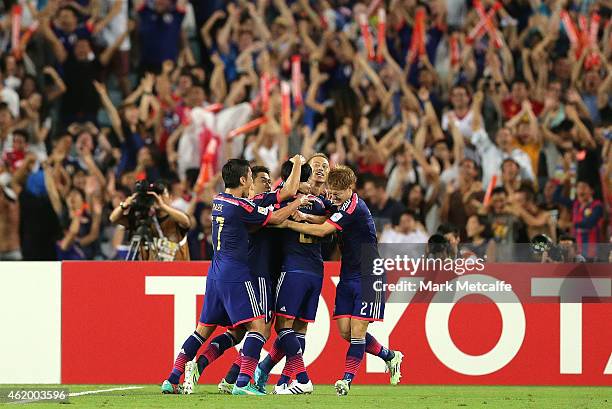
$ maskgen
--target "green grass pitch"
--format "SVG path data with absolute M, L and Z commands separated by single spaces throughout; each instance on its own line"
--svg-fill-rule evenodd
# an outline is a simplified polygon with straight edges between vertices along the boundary
M 348 396 L 338 397 L 331 385 L 315 385 L 314 395 L 298 396 L 232 396 L 218 394 L 215 385 L 200 385 L 193 395 L 160 395 L 160 386 L 144 385 L 139 389 L 134 389 L 90 394 L 70 397 L 68 406 L 64 403 L 47 403 L 44 407 L 83 408 L 203 408 L 210 409 L 223 408 L 242 409 L 273 408 L 292 409 L 296 407 L 314 409 L 349 408 L 354 409 L 377 408 L 416 408 L 423 409 L 454 408 L 520 409 L 531 408 L 537 409 L 548 408 L 571 409 L 612 408 L 612 387 L 572 387 L 470 386 L 373 386 L 356 384 Z M 72 393 L 126 387 L 134 385 L 64 385 Z M 24 385 L 0 385 L 3 392 L 10 388 L 24 388 Z M 41 385 L 36 387 L 42 389 L 51 385 Z

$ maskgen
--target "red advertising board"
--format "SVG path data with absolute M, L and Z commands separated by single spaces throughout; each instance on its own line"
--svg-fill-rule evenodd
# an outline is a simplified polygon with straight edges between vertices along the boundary
M 597 278 L 597 289 L 601 302 L 583 302 L 579 299 L 562 305 L 555 296 L 528 299 L 530 294 L 519 294 L 520 303 L 495 303 L 485 298 L 477 303 L 459 301 L 453 305 L 431 302 L 387 303 L 384 323 L 371 324 L 372 332 L 381 342 L 405 354 L 401 384 L 489 384 L 512 385 L 612 385 L 612 304 L 610 274 L 605 272 Z M 177 345 L 195 328 L 202 302 L 208 262 L 177 263 L 131 262 L 67 262 L 62 265 L 62 320 L 61 382 L 70 384 L 159 383 L 170 373 Z M 329 317 L 333 307 L 339 263 L 326 263 L 324 283 L 316 326 L 308 333 L 305 358 L 311 378 L 317 383 L 332 383 L 342 376 L 347 345 L 340 337 L 333 321 Z M 388 376 L 375 356 L 363 362 L 355 383 L 388 383 Z M 232 349 L 205 370 L 201 383 L 217 383 L 224 375 L 237 353 Z M 527 263 L 504 267 L 519 277 L 522 269 L 535 268 Z M 554 282 L 540 281 L 537 291 L 554 293 Z M 495 265 L 487 265 L 480 275 L 495 277 L 499 269 L 493 273 Z M 532 273 L 530 282 L 517 283 L 517 288 L 536 287 Z M 541 278 L 551 277 L 544 271 Z

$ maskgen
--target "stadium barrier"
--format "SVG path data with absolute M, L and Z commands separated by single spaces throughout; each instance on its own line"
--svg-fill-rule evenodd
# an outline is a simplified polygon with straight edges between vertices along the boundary
M 167 376 L 178 348 L 197 322 L 206 283 L 207 262 L 176 263 L 134 262 L 1 262 L 0 267 L 0 383 L 139 384 L 158 383 Z M 369 330 L 380 342 L 405 353 L 402 384 L 588 385 L 612 385 L 612 315 L 610 265 L 603 265 L 595 278 L 587 268 L 572 271 L 570 279 L 576 284 L 570 291 L 541 264 L 522 264 L 504 265 L 488 264 L 478 277 L 494 282 L 501 273 L 518 278 L 510 298 L 518 302 L 493 302 L 488 294 L 464 296 L 480 298 L 479 302 L 448 302 L 397 300 L 387 302 L 384 322 L 373 324 Z M 346 346 L 330 318 L 339 271 L 339 263 L 326 263 L 324 283 L 317 319 L 308 332 L 305 360 L 314 383 L 331 383 L 342 375 Z M 382 361 L 369 355 L 358 371 L 356 383 L 382 384 L 389 382 Z M 202 377 L 201 383 L 216 383 L 222 378 L 235 356 L 231 350 L 209 367 Z

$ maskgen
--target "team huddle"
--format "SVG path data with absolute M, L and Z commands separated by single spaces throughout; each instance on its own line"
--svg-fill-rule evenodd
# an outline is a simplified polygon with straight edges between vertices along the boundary
M 363 256 L 377 253 L 375 225 L 365 202 L 352 191 L 357 177 L 350 168 L 339 165 L 331 170 L 327 157 L 316 153 L 308 162 L 298 154 L 282 165 L 280 186 L 272 191 L 269 169 L 259 166 L 251 168 L 246 160 L 230 159 L 221 170 L 226 190 L 215 197 L 212 204 L 213 240 L 214 254 L 208 274 L 203 306 L 196 330 L 184 342 L 167 380 L 162 383 L 162 394 L 191 394 L 205 368 L 226 351 L 244 340 L 240 353 L 218 386 L 220 392 L 236 395 L 265 395 L 269 375 L 275 365 L 285 356 L 286 362 L 280 378 L 273 390 L 273 394 L 307 394 L 313 392 L 313 384 L 305 368 L 303 356 L 306 346 L 306 334 L 309 323 L 314 322 L 323 282 L 322 239 L 337 232 L 342 257 L 340 279 L 337 287 L 333 317 L 336 321 L 341 335 L 349 343 L 343 377 L 334 384 L 338 395 L 347 395 L 365 353 L 375 354 L 386 362 L 391 384 L 398 384 L 403 353 L 386 348 L 367 332 L 368 323 L 384 319 L 384 294 L 365 290 L 364 282 L 384 280 L 384 276 L 372 276 L 362 271 Z M 259 363 L 262 347 L 272 334 L 273 326 L 277 336 L 267 357 Z M 198 351 L 214 332 L 217 326 L 228 327 L 227 331 L 211 340 L 198 357 Z

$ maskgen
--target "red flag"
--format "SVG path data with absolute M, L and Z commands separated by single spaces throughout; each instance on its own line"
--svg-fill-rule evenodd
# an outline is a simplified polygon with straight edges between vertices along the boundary
M 260 83 L 261 106 L 262 112 L 267 112 L 269 108 L 269 99 L 270 83 L 269 76 L 266 72 L 261 76 Z
M 476 40 L 480 39 L 484 34 L 487 30 L 486 25 L 487 20 L 492 20 L 498 10 L 502 7 L 501 3 L 496 2 L 491 9 L 490 8 L 486 15 L 486 18 L 482 19 L 482 17 L 469 33 L 467 37 L 467 43 L 472 44 Z
M 205 112 L 211 112 L 216 113 L 220 111 L 224 108 L 224 105 L 220 103 L 213 103 L 215 104 L 211 104 L 203 108 Z
M 456 34 L 452 34 L 449 39 L 450 57 L 451 66 L 454 67 L 458 65 L 460 61 L 460 57 L 459 40 Z
M 422 8 L 418 8 L 415 15 L 414 23 L 412 31 L 412 35 L 410 48 L 409 53 L 411 63 L 414 62 L 417 55 L 422 55 L 421 50 L 424 49 L 424 44 L 421 44 L 421 42 L 424 38 L 424 24 L 425 10 Z
M 490 203 L 491 198 L 493 189 L 494 189 L 497 183 L 497 175 L 492 175 L 492 176 L 486 192 L 485 196 L 483 200 L 483 205 L 486 206 Z
M 202 156 L 199 175 L 195 186 L 195 192 L 199 193 L 203 190 L 205 185 L 212 177 L 214 173 L 214 165 L 215 165 L 217 149 L 219 145 L 218 137 L 210 137 L 207 144 Z
M 503 47 L 503 39 L 499 35 L 494 25 L 492 19 L 493 15 L 489 18 L 480 0 L 474 0 L 473 4 L 480 18 L 483 20 L 490 39 L 493 43 L 495 47 L 499 49 Z M 497 1 L 494 6 L 494 7 L 499 4 Z M 501 5 L 497 6 L 501 8 Z
M 571 18 L 565 9 L 560 12 L 560 17 L 566 32 L 571 44 L 576 50 L 576 54 L 579 55 L 581 51 L 579 43 L 580 40 L 575 26 Z
M 373 47 L 372 40 L 369 30 L 369 26 L 366 14 L 359 14 L 359 23 L 361 30 L 362 36 L 367 53 L 370 60 L 374 60 L 375 56 Z
M 19 59 L 21 58 L 20 38 L 22 9 L 19 4 L 15 4 L 12 8 L 12 23 L 11 44 L 11 48 L 15 56 Z
M 267 117 L 263 116 L 252 120 L 244 125 L 233 130 L 228 133 L 228 139 L 231 139 L 241 134 L 249 132 L 255 129 L 266 122 L 267 122 Z
M 288 82 L 282 80 L 281 85 L 281 126 L 285 135 L 289 135 L 291 128 L 291 116 L 290 93 L 290 86 Z
M 385 44 L 386 40 L 386 33 L 385 35 L 386 27 L 386 14 L 384 8 L 380 8 L 378 11 L 378 20 L 377 43 L 377 61 L 379 64 L 383 62 L 384 58 L 383 53 L 383 48 Z
M 300 106 L 302 103 L 301 76 L 301 57 L 298 55 L 294 55 L 291 60 L 292 76 L 292 89 L 293 99 L 295 106 Z

